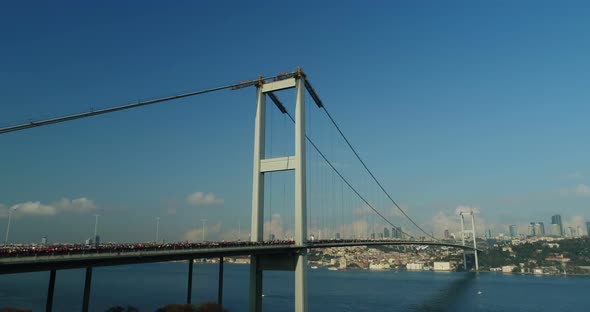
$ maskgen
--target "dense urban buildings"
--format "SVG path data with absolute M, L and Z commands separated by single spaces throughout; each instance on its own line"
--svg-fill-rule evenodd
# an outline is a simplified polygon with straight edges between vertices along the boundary
M 553 235 L 558 236 L 562 236 L 565 234 L 562 222 L 561 215 L 557 214 L 552 216 L 552 225 L 558 225 L 559 229 L 558 235 L 557 233 L 550 233 Z

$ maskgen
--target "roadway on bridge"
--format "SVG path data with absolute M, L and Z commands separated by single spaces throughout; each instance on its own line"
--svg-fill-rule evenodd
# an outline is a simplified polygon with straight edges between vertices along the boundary
M 202 244 L 180 248 L 176 246 L 185 246 L 184 244 L 152 245 L 139 244 L 143 248 L 129 248 L 129 244 L 112 245 L 101 248 L 77 249 L 72 249 L 55 253 L 25 251 L 18 253 L 4 253 L 0 258 L 0 274 L 18 273 L 106 266 L 124 265 L 157 262 L 180 261 L 203 258 L 214 258 L 236 256 L 282 254 L 294 254 L 303 248 L 327 248 L 365 246 L 428 246 L 449 247 L 473 251 L 473 247 L 441 242 L 414 241 L 372 240 L 323 240 L 310 243 L 305 246 L 297 246 L 292 242 L 286 241 L 253 243 L 249 242 L 226 242 Z M 126 245 L 126 249 L 119 248 Z

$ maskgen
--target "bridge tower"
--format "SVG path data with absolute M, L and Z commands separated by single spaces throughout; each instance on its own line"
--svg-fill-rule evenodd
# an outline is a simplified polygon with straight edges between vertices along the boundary
M 462 245 L 465 246 L 465 234 L 468 233 L 472 233 L 473 241 L 473 247 L 475 260 L 475 264 L 476 272 L 480 271 L 479 270 L 478 257 L 477 251 L 476 234 L 474 216 L 474 212 L 470 210 L 469 214 L 471 215 L 472 230 L 465 230 L 464 223 L 464 213 L 467 214 L 464 212 L 460 212 L 461 227 L 461 231 Z M 466 272 L 467 270 L 467 264 L 466 260 L 465 249 L 463 250 L 464 268 Z
M 305 77 L 300 68 L 295 73 L 286 79 L 271 81 L 264 81 L 261 77 L 257 83 L 257 102 L 255 120 L 254 153 L 251 240 L 252 242 L 263 241 L 264 214 L 264 178 L 266 173 L 291 170 L 295 170 L 295 234 L 294 238 L 296 246 L 306 246 L 307 239 L 306 196 L 305 103 Z M 262 311 L 262 292 L 263 270 L 278 270 L 295 271 L 295 312 L 307 312 L 307 249 L 303 248 L 297 253 L 281 255 L 251 255 L 250 274 L 249 312 L 258 312 Z M 286 111 L 273 92 L 294 88 L 296 92 L 295 113 L 295 156 L 272 158 L 265 158 L 266 95 L 268 95 L 277 107 L 285 114 Z

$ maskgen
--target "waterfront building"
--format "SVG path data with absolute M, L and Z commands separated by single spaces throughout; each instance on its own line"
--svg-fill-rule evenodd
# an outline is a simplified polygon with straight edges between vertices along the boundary
M 451 267 L 450 262 L 434 262 L 433 265 L 433 270 L 436 271 L 450 271 L 451 269 Z
M 563 236 L 564 234 L 564 230 L 562 222 L 561 215 L 557 214 L 552 216 L 552 224 L 557 224 L 559 227 L 559 235 L 556 236 Z
M 510 225 L 509 228 L 509 230 L 511 238 L 514 238 L 518 237 L 518 233 L 517 226 L 515 225 Z
M 501 269 L 502 273 L 512 273 L 515 267 L 516 268 L 518 267 L 515 265 L 505 265 L 507 266 L 502 266 Z
M 409 270 L 423 270 L 424 266 L 424 264 L 422 263 L 407 263 L 406 265 L 406 269 Z

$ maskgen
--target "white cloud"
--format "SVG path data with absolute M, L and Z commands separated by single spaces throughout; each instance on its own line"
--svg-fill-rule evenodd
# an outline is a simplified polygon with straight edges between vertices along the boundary
M 584 174 L 580 172 L 573 172 L 571 173 L 566 175 L 566 178 L 571 179 L 582 179 L 584 178 Z
M 96 206 L 93 201 L 85 197 L 80 198 L 71 200 L 67 198 L 63 198 L 59 201 L 53 205 L 61 212 L 66 212 L 87 213 L 96 210 Z
M 576 215 L 569 218 L 564 218 L 564 220 L 563 224 L 566 228 L 571 226 L 572 227 L 576 228 L 578 227 L 585 228 L 585 220 L 584 216 Z
M 219 222 L 216 224 L 209 225 L 205 224 L 204 230 L 203 227 L 197 228 L 192 229 L 184 233 L 183 240 L 190 241 L 202 241 L 203 237 L 203 231 L 206 232 L 204 236 L 206 241 L 215 241 L 219 239 L 219 235 L 221 230 L 221 223 Z
M 578 184 L 574 189 L 574 194 L 581 197 L 590 197 L 590 187 L 584 184 Z
M 487 223 L 480 215 L 480 209 L 478 206 L 464 205 L 458 205 L 452 213 L 440 211 L 433 217 L 431 221 L 421 226 L 426 229 L 431 228 L 435 235 L 435 237 L 441 237 L 446 229 L 447 230 L 458 235 L 461 229 L 460 212 L 469 213 L 473 211 L 475 215 L 475 223 L 477 235 L 481 236 L 487 228 L 493 228 L 493 226 Z M 469 214 L 464 216 L 466 230 L 467 229 L 471 229 L 471 222 Z
M 351 238 L 353 237 L 358 238 L 362 238 L 369 237 L 371 232 L 376 229 L 372 229 L 366 220 L 362 219 L 358 219 L 360 220 L 356 220 L 349 224 L 343 224 L 339 226 L 337 230 L 340 234 L 342 238 Z M 335 237 L 335 233 L 331 233 L 326 231 L 327 236 L 331 238 Z
M 375 214 L 375 213 L 368 205 L 364 204 L 360 207 L 355 208 L 354 207 L 353 212 L 356 217 L 363 217 L 369 215 Z
M 270 220 L 264 222 L 264 240 L 268 240 L 270 234 L 274 234 L 276 239 L 281 239 L 290 238 L 294 235 L 292 233 L 288 233 L 284 228 L 282 215 L 278 214 L 273 214 Z
M 35 202 L 25 202 L 14 205 L 9 209 L 14 209 L 19 215 L 42 216 L 52 216 L 57 214 L 57 209 L 53 206 L 41 204 L 38 200 Z
M 574 187 L 570 188 L 561 189 L 559 192 L 560 195 L 564 197 L 574 196 L 581 197 L 590 197 L 590 188 L 588 185 L 580 183 Z
M 189 194 L 187 197 L 187 202 L 190 204 L 198 206 L 205 206 L 220 205 L 224 203 L 224 199 L 216 197 L 214 193 L 194 192 L 196 193 Z
M 82 196 L 81 198 L 71 200 L 67 198 L 63 198 L 57 202 L 48 205 L 44 204 L 39 201 L 30 201 L 16 204 L 11 206 L 10 209 L 14 209 L 14 216 L 53 216 L 62 213 L 86 213 L 94 211 L 96 207 L 95 203 L 91 200 Z M 0 210 L 7 211 L 6 206 L 0 204 Z M 7 212 L 2 214 L 3 217 L 8 214 Z

